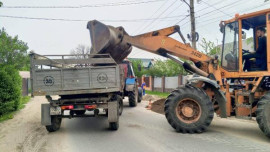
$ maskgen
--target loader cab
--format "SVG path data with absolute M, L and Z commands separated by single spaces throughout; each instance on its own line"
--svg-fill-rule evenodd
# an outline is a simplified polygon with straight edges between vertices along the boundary
M 265 39 L 267 39 L 267 34 L 269 30 L 267 28 L 267 24 L 270 19 L 270 13 L 262 13 L 260 14 L 259 13 L 252 15 L 243 15 L 241 16 L 237 15 L 234 19 L 220 23 L 220 30 L 223 34 L 223 40 L 222 51 L 221 64 L 223 69 L 229 72 L 238 72 L 242 73 L 258 71 L 267 71 L 267 60 L 267 47 L 261 49 L 262 44 L 261 41 L 261 36 L 258 36 L 257 31 L 262 28 L 265 29 Z M 249 65 L 250 69 L 246 70 L 246 65 Z M 267 41 L 265 41 L 265 45 L 267 46 Z M 257 52 L 266 52 L 261 54 Z M 250 57 L 247 59 L 245 58 Z

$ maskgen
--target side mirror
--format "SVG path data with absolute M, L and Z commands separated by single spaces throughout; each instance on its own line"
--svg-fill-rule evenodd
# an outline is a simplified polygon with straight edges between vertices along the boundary
M 224 21 L 221 21 L 219 25 L 220 27 L 220 32 L 223 33 L 224 33 L 225 25 Z
M 242 33 L 242 39 L 246 39 L 246 34 L 243 30 Z

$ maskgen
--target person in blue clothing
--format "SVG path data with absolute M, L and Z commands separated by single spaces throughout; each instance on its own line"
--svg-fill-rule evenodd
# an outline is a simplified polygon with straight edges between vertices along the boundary
M 141 85 L 141 87 L 143 91 L 143 97 L 145 95 L 145 91 L 146 85 L 144 81 L 143 82 Z
M 266 64 L 267 44 L 267 40 L 265 35 L 266 31 L 265 28 L 261 27 L 257 29 L 256 33 L 258 37 L 258 46 L 255 53 L 251 53 L 244 55 L 243 56 L 243 61 L 245 60 L 244 70 L 251 71 L 251 64 L 249 59 L 254 58 L 256 58 L 256 66 L 261 68 L 259 69 L 262 70 L 266 70 L 267 64 Z

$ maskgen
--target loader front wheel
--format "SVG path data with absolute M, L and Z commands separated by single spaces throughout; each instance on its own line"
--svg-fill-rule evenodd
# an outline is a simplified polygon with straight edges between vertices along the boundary
M 186 133 L 201 133 L 205 131 L 210 124 L 212 120 L 214 115 L 214 111 L 212 103 L 210 99 L 207 94 L 200 89 L 189 85 L 184 86 L 173 91 L 168 97 L 165 102 L 165 106 L 164 111 L 165 111 L 165 115 L 169 123 L 177 132 Z
M 62 120 L 63 119 L 57 116 L 51 116 L 51 125 L 46 126 L 46 130 L 49 132 L 54 132 L 60 129 L 61 124 Z
M 259 101 L 257 105 L 256 114 L 256 120 L 259 126 L 259 127 L 264 134 L 268 137 L 270 138 L 270 94 L 269 92 L 265 94 Z

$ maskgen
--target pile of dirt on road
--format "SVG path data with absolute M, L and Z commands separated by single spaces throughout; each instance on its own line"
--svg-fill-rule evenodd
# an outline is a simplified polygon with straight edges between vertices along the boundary
M 158 113 L 162 114 L 166 114 L 164 112 L 164 108 L 165 100 L 167 99 L 163 98 L 158 100 L 157 100 L 153 102 L 151 110 Z
M 159 96 L 146 94 L 143 98 L 143 100 L 147 101 L 151 100 L 152 102 L 157 100 L 161 98 Z

